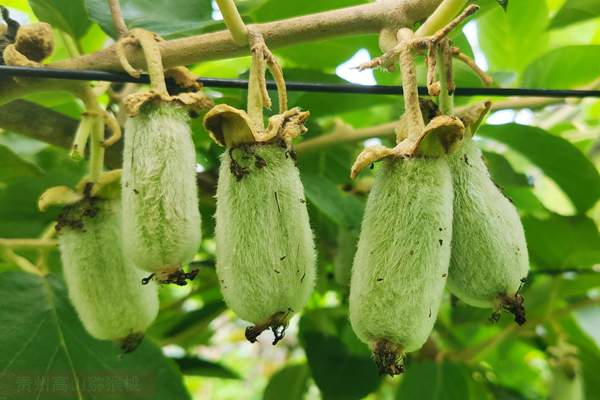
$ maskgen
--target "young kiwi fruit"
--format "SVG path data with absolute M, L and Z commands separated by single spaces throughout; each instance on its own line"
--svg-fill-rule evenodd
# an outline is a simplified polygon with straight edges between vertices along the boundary
M 452 233 L 452 184 L 446 157 L 412 157 L 385 159 L 376 174 L 374 185 L 367 202 L 357 249 L 352 270 L 349 304 L 351 324 L 357 336 L 371 348 L 376 362 L 382 374 L 396 375 L 404 371 L 402 360 L 405 352 L 415 351 L 424 344 L 432 330 L 442 298 L 449 264 Z
M 527 276 L 529 268 L 528 252 L 523 228 L 517 211 L 510 201 L 492 181 L 480 150 L 471 139 L 467 138 L 461 149 L 451 156 L 449 162 L 453 178 L 454 196 L 454 223 L 451 258 L 448 281 L 448 287 L 450 292 L 469 305 L 496 309 L 491 320 L 497 320 L 501 309 L 511 312 L 519 325 L 526 321 L 523 298 L 519 292 Z
M 181 271 L 181 264 L 193 259 L 200 240 L 200 225 L 201 221 L 198 205 L 196 174 L 196 156 L 186 109 L 175 103 L 153 102 L 144 105 L 136 116 L 129 118 L 126 124 L 122 184 L 123 220 L 123 244 L 125 253 L 139 268 L 156 274 L 159 281 L 185 284 L 185 279 L 193 277 Z
M 291 152 L 282 140 L 277 142 L 248 144 L 226 149 L 222 157 L 217 192 L 216 233 L 217 272 L 224 298 L 230 308 L 241 318 L 255 325 L 246 329 L 246 338 L 253 343 L 261 332 L 270 328 L 275 336 L 274 345 L 282 338 L 290 317 L 303 308 L 314 286 L 316 256 L 302 184 Z
M 158 299 L 157 288 L 154 282 L 146 286 L 139 284 L 144 272 L 137 269 L 123 254 L 121 244 L 121 233 L 120 204 L 118 200 L 87 196 L 79 202 L 66 206 L 60 216 L 57 226 L 64 275 L 67 285 L 70 299 L 86 329 L 93 337 L 103 340 L 116 340 L 124 352 L 131 352 L 141 343 L 145 331 L 155 318 L 158 312 Z
M 549 399 L 552 400 L 585 400 L 584 387 L 581 370 L 581 364 L 577 356 L 577 348 L 570 344 L 560 340 L 557 346 L 548 347 L 548 352 L 550 355 L 549 363 L 552 371 L 552 382 Z

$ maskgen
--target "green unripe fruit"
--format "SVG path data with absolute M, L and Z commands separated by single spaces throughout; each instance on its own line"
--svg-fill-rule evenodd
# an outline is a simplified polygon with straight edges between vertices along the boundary
M 583 400 L 585 397 L 583 384 L 580 372 L 575 370 L 570 371 L 561 366 L 557 366 L 553 368 L 552 367 L 553 377 L 550 395 L 550 400 Z
M 278 143 L 247 145 L 227 150 L 222 157 L 217 191 L 216 236 L 217 271 L 223 296 L 228 306 L 241 318 L 256 325 L 246 330 L 246 336 L 252 343 L 262 331 L 271 328 L 276 338 L 274 344 L 281 339 L 290 316 L 303 308 L 314 286 L 316 256 L 302 184 L 291 153 Z
M 465 303 L 478 307 L 504 307 L 515 314 L 515 320 L 520 324 L 525 322 L 522 298 L 518 293 L 523 280 L 527 277 L 529 267 L 528 254 L 523 228 L 518 214 L 515 208 L 492 181 L 479 149 L 473 141 L 469 140 L 456 154 L 450 157 L 450 162 L 454 187 L 454 230 L 448 284 L 450 291 Z
M 450 243 L 452 235 L 452 187 L 448 164 L 445 157 L 433 158 L 386 159 L 378 172 L 366 206 L 358 247 L 353 266 L 350 293 L 350 320 L 357 336 L 371 348 L 381 373 L 394 375 L 403 372 L 403 366 L 400 361 L 404 352 L 416 351 L 424 344 L 431 332 L 442 300 L 450 256 Z
M 160 280 L 164 280 L 168 276 L 181 268 L 181 264 L 192 260 L 196 252 L 200 239 L 200 216 L 198 206 L 196 175 L 196 157 L 187 115 L 185 109 L 175 104 L 163 103 L 152 103 L 144 106 L 137 116 L 129 119 L 126 124 L 122 184 L 123 218 L 123 233 L 125 254 L 140 268 L 157 274 Z
M 116 340 L 120 342 L 124 351 L 132 351 L 141 341 L 144 332 L 156 317 L 158 310 L 157 288 L 153 283 L 144 286 L 140 283 L 144 272 L 139 270 L 127 259 L 123 256 L 121 245 L 120 206 L 118 201 L 91 198 L 66 207 L 57 225 L 64 276 L 68 287 L 69 297 L 86 329 L 95 338 L 103 340 Z

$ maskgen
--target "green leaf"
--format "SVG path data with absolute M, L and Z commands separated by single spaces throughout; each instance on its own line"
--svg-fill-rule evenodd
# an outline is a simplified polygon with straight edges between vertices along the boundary
M 509 1 L 507 0 L 497 0 L 497 2 L 506 12 L 508 5 Z
M 511 3 L 506 12 L 497 7 L 484 15 L 477 20 L 479 42 L 492 71 L 503 71 L 520 72 L 533 59 L 547 48 L 548 42 L 548 35 L 546 31 L 548 20 L 548 11 L 545 0 L 528 0 L 526 1 L 515 1 Z
M 16 181 L 32 177 L 38 177 L 41 175 L 41 171 L 34 165 L 24 160 L 12 151 L 7 146 L 0 145 L 0 186 L 11 184 Z
M 600 351 L 597 345 L 589 336 L 585 334 L 571 316 L 563 320 L 561 325 L 568 337 L 569 342 L 577 346 L 579 350 L 578 357 L 582 365 L 583 380 L 585 385 L 586 399 L 595 399 L 600 391 L 600 381 L 597 377 L 597 371 L 600 370 Z
M 306 173 L 302 173 L 302 180 L 308 201 L 335 223 L 344 227 L 350 228 L 359 227 L 362 219 L 363 207 L 359 200 L 337 188 L 333 182 L 321 175 Z
M 196 357 L 184 357 L 180 358 L 173 358 L 172 360 L 177 364 L 184 375 L 193 376 L 198 376 L 219 378 L 226 379 L 240 379 L 240 375 L 236 372 L 218 363 Z
M 552 29 L 563 27 L 571 24 L 590 19 L 597 18 L 600 14 L 600 0 L 567 0 L 553 18 L 550 24 L 549 28 Z
M 211 0 L 198 0 L 194 1 L 182 0 L 159 1 L 153 0 L 121 0 L 121 6 L 124 19 L 128 28 L 143 28 L 157 33 L 165 38 L 169 38 L 202 32 L 206 28 L 216 23 L 211 19 L 212 11 Z M 91 19 L 97 22 L 107 34 L 114 38 L 119 37 L 113 25 L 107 0 L 85 0 L 85 4 Z
M 565 217 L 554 214 L 545 219 L 540 219 L 530 216 L 523 218 L 523 223 L 525 230 L 527 242 L 531 260 L 538 266 L 546 268 L 576 268 L 589 267 L 600 262 L 600 235 L 594 221 L 584 216 Z
M 297 16 L 327 11 L 334 9 L 367 3 L 367 0 L 339 0 L 317 1 L 294 1 L 268 0 L 260 7 L 250 14 L 258 22 L 264 22 L 277 20 Z
M 338 307 L 337 309 L 323 309 L 311 311 L 304 314 L 300 322 L 300 337 L 303 344 L 310 369 L 315 382 L 321 391 L 324 400 L 344 400 L 361 399 L 375 390 L 380 384 L 381 380 L 367 346 L 359 341 L 353 332 L 347 318 L 347 311 Z
M 501 187 L 510 186 L 514 186 L 518 187 L 529 186 L 529 184 L 527 176 L 521 173 L 516 172 L 505 157 L 497 153 L 488 152 L 484 151 L 483 153 L 485 162 L 495 183 Z
M 49 187 L 61 185 L 74 186 L 84 175 L 85 162 L 78 164 L 69 159 L 65 151 L 52 148 L 46 148 L 33 156 L 36 165 L 43 173 L 20 177 L 14 176 L 10 185 L 0 188 L 0 237 L 33 237 L 39 235 L 56 217 L 59 211 L 58 207 L 44 213 L 39 212 L 37 204 L 39 196 Z M 3 170 L 3 159 L 0 163 L 0 170 Z
M 29 3 L 33 11 L 39 20 L 46 22 L 77 39 L 82 38 L 92 24 L 86 12 L 84 5 L 84 0 L 30 0 Z
M 468 369 L 461 365 L 445 362 L 441 364 L 427 362 L 408 365 L 396 395 L 397 400 L 427 399 L 430 400 L 462 400 L 471 398 L 469 385 L 471 378 Z
M 553 180 L 564 192 L 570 199 L 577 210 L 581 213 L 585 212 L 595 204 L 600 197 L 600 176 L 594 165 L 581 151 L 568 141 L 560 137 L 551 134 L 540 128 L 516 124 L 508 124 L 504 125 L 486 125 L 481 128 L 478 133 L 483 136 L 494 139 L 507 145 L 527 158 L 541 169 L 545 175 Z
M 0 373 L 0 387 L 5 398 L 83 399 L 123 400 L 128 399 L 189 399 L 180 374 L 172 361 L 163 356 L 161 350 L 147 339 L 133 353 L 122 356 L 118 347 L 109 341 L 98 341 L 87 334 L 68 300 L 65 287 L 62 280 L 52 274 L 44 278 L 21 272 L 5 272 L 0 275 L 0 309 L 0 363 L 3 367 Z M 45 380 L 45 387 L 39 384 Z
M 563 47 L 548 52 L 533 61 L 526 69 L 523 75 L 522 86 L 529 88 L 564 89 L 572 88 L 583 85 L 596 79 L 600 74 L 600 45 L 580 45 Z
M 291 400 L 303 400 L 307 391 L 310 374 L 310 370 L 306 364 L 299 364 L 295 365 L 287 365 L 275 373 L 271 378 L 263 394 L 263 400 L 278 400 L 282 399 Z

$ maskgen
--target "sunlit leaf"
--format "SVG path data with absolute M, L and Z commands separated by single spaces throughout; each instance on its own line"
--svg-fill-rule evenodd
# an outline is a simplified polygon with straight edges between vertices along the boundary
M 161 351 L 147 338 L 137 350 L 123 357 L 118 346 L 109 341 L 98 341 L 87 334 L 68 300 L 64 283 L 53 274 L 44 278 L 21 272 L 5 272 L 0 275 L 0 309 L 0 363 L 3 367 L 0 377 L 1 393 L 8 398 L 73 399 L 98 399 L 109 400 L 157 398 L 174 399 L 190 399 L 183 383 L 182 378 L 173 362 L 164 357 Z

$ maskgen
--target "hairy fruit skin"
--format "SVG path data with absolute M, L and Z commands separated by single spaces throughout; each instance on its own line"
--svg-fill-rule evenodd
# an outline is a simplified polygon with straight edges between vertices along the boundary
M 179 269 L 182 263 L 190 261 L 195 255 L 200 238 L 200 225 L 201 221 L 198 206 L 196 175 L 196 158 L 186 111 L 178 105 L 165 103 L 152 103 L 143 107 L 138 115 L 128 120 L 126 125 L 122 185 L 123 217 L 123 233 L 125 254 L 141 269 L 160 274 L 165 274 Z
M 357 336 L 371 348 L 382 373 L 396 374 L 403 371 L 395 363 L 402 353 L 417 350 L 424 344 L 432 330 L 442 298 L 450 257 L 450 243 L 452 235 L 452 184 L 446 157 L 435 158 L 386 159 L 377 173 L 373 187 L 367 202 L 357 252 L 353 263 L 350 291 L 350 321 Z
M 302 184 L 292 154 L 278 143 L 249 145 L 227 150 L 222 157 L 217 191 L 216 236 L 217 271 L 223 296 L 228 305 L 239 317 L 256 325 L 254 332 L 247 331 L 247 337 L 252 342 L 263 329 L 286 326 L 290 316 L 303 308 L 314 286 L 316 256 Z
M 523 279 L 527 277 L 529 267 L 527 246 L 522 225 L 516 209 L 492 181 L 479 149 L 473 141 L 469 140 L 457 153 L 450 157 L 450 165 L 453 178 L 454 192 L 454 232 L 448 286 L 452 293 L 467 304 L 478 307 L 498 307 L 504 297 L 513 298 L 517 296 Z
M 158 312 L 158 298 L 157 289 L 154 284 L 144 286 L 140 283 L 144 272 L 139 270 L 123 256 L 121 245 L 120 206 L 117 200 L 97 200 L 94 205 L 96 211 L 93 216 L 84 216 L 81 220 L 81 227 L 63 226 L 59 232 L 59 241 L 64 274 L 70 299 L 87 331 L 97 339 L 127 341 L 131 337 L 141 339 L 142 334 L 154 320 Z

